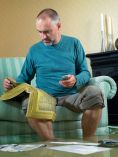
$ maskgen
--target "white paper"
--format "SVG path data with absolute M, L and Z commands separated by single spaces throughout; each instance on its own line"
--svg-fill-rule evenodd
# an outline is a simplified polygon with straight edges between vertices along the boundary
M 74 153 L 86 155 L 89 154 L 103 151 L 107 151 L 111 149 L 112 148 L 106 148 L 94 146 L 90 146 L 80 145 L 68 145 L 64 146 L 60 146 L 48 147 L 48 149 L 56 150 L 61 151 L 69 152 Z
M 49 143 L 56 144 L 61 144 L 62 146 L 62 144 L 66 145 L 64 144 L 69 145 L 71 144 L 72 146 L 72 144 L 77 145 L 77 144 L 80 145 L 95 146 L 98 146 L 100 144 L 98 143 L 92 143 L 88 142 L 90 143 L 86 142 L 53 142 L 53 141 Z
M 31 150 L 41 147 L 45 147 L 47 145 L 43 144 L 8 144 L 4 145 L 0 145 L 0 151 L 14 152 L 28 151 Z

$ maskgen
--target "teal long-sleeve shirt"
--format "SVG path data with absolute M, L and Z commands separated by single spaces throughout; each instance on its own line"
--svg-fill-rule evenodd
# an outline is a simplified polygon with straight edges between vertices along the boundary
M 90 78 L 90 74 L 87 67 L 86 59 L 84 51 L 82 46 L 79 40 L 75 38 L 63 35 L 62 35 L 59 43 L 54 45 L 45 45 L 42 41 L 37 43 L 31 47 L 28 53 L 20 74 L 16 80 L 18 82 L 25 82 L 30 84 L 35 75 L 36 75 L 36 82 L 37 88 L 41 89 L 50 94 L 57 97 L 58 96 L 63 96 L 73 94 L 77 92 L 77 89 L 83 86 L 88 82 Z M 63 75 L 69 75 L 67 74 L 75 75 L 77 80 L 76 85 L 72 87 L 66 88 L 59 84 L 59 82 L 61 79 Z

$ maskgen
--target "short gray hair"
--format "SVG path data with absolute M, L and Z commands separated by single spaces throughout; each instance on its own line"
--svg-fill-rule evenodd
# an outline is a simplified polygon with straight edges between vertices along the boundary
M 52 18 L 50 19 L 56 23 L 58 23 L 60 20 L 60 18 L 57 12 L 57 11 L 54 10 L 50 8 L 45 8 L 47 9 L 44 9 L 38 13 L 37 18 L 36 16 L 37 19 L 42 18 L 42 19 L 46 17 L 44 16 L 48 16 L 50 18 Z

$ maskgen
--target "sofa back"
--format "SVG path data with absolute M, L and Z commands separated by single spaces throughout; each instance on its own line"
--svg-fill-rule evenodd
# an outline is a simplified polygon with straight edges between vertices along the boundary
M 16 78 L 20 73 L 21 69 L 25 59 L 25 57 L 7 57 L 5 58 L 0 58 L 0 95 L 2 94 L 4 90 L 3 87 L 3 80 L 8 77 L 10 77 L 16 79 Z M 35 85 L 35 80 L 33 80 L 32 83 L 33 84 Z

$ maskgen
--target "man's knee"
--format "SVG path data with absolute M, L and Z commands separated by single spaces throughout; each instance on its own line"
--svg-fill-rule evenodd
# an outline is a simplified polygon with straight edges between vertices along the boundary
M 45 128 L 51 130 L 52 128 L 52 120 L 47 120 L 43 119 L 45 120 L 40 119 L 30 118 L 26 119 L 28 120 L 28 122 L 33 129 L 35 130 L 44 128 L 45 130 Z
M 86 97 L 88 100 L 93 98 L 101 102 L 100 103 L 103 103 L 103 95 L 102 95 L 101 89 L 99 87 L 92 85 L 86 87 L 84 95 L 85 94 Z M 99 102 L 98 103 L 99 103 Z
M 87 86 L 85 90 L 87 94 L 87 95 L 91 95 L 95 96 L 99 95 L 101 98 L 102 94 L 102 93 L 99 87 L 92 85 L 88 85 L 90 86 Z
M 95 107 L 100 108 L 104 107 L 104 103 L 102 93 L 100 89 L 101 88 L 96 87 L 98 86 L 91 85 L 89 86 L 87 86 L 84 90 L 82 94 L 82 103 L 80 104 L 80 108 L 83 110 L 89 109 Z
M 46 123 L 49 124 L 47 123 L 52 123 L 52 120 L 42 119 L 31 118 L 27 118 L 28 121 L 34 124 L 40 123 L 38 124 L 42 123 Z

